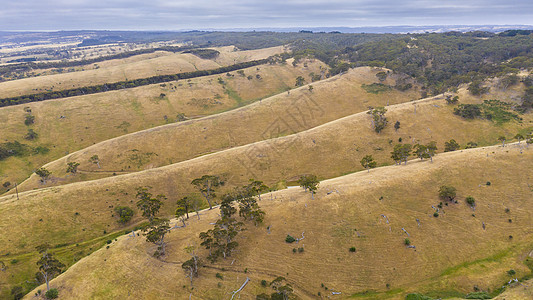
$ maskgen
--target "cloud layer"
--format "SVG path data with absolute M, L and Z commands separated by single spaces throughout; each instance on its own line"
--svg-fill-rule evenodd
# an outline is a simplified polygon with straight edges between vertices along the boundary
M 17 0 L 0 0 L 0 30 L 59 30 L 82 29 L 177 30 L 183 29 L 285 27 L 322 27 L 345 26 L 349 27 L 403 25 L 439 25 L 524 24 L 532 25 L 533 21 L 533 0 L 448 0 L 444 1 L 432 0 L 271 0 L 154 0 L 150 1 L 128 0 Z

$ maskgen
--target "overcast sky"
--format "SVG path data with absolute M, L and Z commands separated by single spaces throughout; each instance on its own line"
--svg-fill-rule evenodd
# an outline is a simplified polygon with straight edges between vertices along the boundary
M 350 27 L 404 25 L 470 25 L 499 24 L 504 25 L 533 24 L 533 0 L 366 0 L 164 0 L 0 0 L 0 30 L 58 30 L 91 29 L 160 30 L 206 29 L 278 27 L 326 27 L 345 26 Z

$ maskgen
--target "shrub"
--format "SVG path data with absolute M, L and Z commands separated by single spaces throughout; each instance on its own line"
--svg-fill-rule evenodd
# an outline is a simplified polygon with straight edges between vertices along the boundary
M 25 119 L 24 124 L 28 126 L 32 124 L 34 124 L 35 116 L 31 115 L 26 115 Z
M 216 273 L 216 278 L 217 278 L 222 280 L 223 279 L 223 275 L 220 273 Z
M 285 240 L 287 243 L 292 243 L 296 241 L 297 240 L 293 237 L 289 235 L 288 234 Z
M 409 239 L 407 237 L 404 241 L 404 244 L 407 246 L 409 246 L 411 243 Z
M 460 149 L 460 145 L 453 139 L 452 139 L 449 141 L 445 142 L 445 147 L 444 152 L 448 152 L 455 151 L 459 149 Z
M 304 252 L 304 248 L 303 247 L 299 247 L 301 248 L 298 248 L 298 252 L 300 253 Z
M 266 280 L 261 280 L 261 285 L 264 287 L 266 287 L 268 283 L 267 282 Z
M 451 186 L 446 186 L 444 185 L 439 188 L 439 197 L 445 200 L 453 201 L 456 196 L 456 188 Z
M 487 186 L 490 186 L 491 184 L 490 180 L 489 182 L 488 180 L 486 183 Z
M 354 247 L 350 247 L 349 250 L 351 252 L 356 252 L 356 248 Z
M 507 274 L 510 276 L 512 276 L 516 275 L 516 271 L 512 269 L 508 271 L 507 270 Z
M 54 299 L 58 298 L 58 294 L 59 294 L 57 289 L 53 288 L 49 290 L 45 293 L 46 300 L 47 299 Z
M 117 220 L 118 223 L 125 224 L 129 222 L 134 214 L 134 212 L 130 207 L 124 206 L 118 206 L 114 209 L 118 216 L 119 216 L 119 220 Z
M 433 216 L 436 217 L 440 216 L 439 215 L 439 213 L 438 212 L 434 212 Z
M 466 202 L 466 203 L 472 207 L 475 206 L 475 201 L 474 197 L 470 196 L 469 196 L 465 198 Z

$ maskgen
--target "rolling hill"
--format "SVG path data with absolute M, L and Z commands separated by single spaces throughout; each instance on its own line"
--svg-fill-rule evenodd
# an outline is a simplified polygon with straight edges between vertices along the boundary
M 418 92 L 413 90 L 402 92 L 392 89 L 380 94 L 367 93 L 361 86 L 378 81 L 375 74 L 381 70 L 365 67 L 355 69 L 345 74 L 336 76 L 298 88 L 293 91 L 282 93 L 241 108 L 210 116 L 184 122 L 169 124 L 104 141 L 45 165 L 53 173 L 54 179 L 47 186 L 104 177 L 158 167 L 186 160 L 203 155 L 272 138 L 293 134 L 349 115 L 367 110 L 369 106 L 377 106 L 407 102 L 419 98 Z M 68 162 L 77 162 L 81 164 L 79 168 L 81 176 L 65 176 L 65 167 Z M 32 176 L 28 181 L 20 185 L 19 190 L 42 187 L 37 176 Z M 89 162 L 89 158 L 94 155 L 98 155 L 101 163 L 99 167 Z M 388 83 L 394 85 L 394 79 L 389 79 Z M 240 87 L 237 91 L 242 94 Z
M 45 147 L 50 151 L 45 153 L 10 157 L 0 162 L 0 181 L 13 183 L 23 181 L 36 169 L 45 164 L 67 154 L 89 146 L 124 134 L 178 121 L 178 114 L 185 118 L 196 118 L 232 109 L 287 90 L 293 87 L 297 77 L 301 76 L 310 83 L 310 73 L 320 74 L 323 64 L 316 60 L 294 67 L 290 65 L 263 65 L 242 70 L 245 77 L 233 72 L 234 76 L 218 75 L 201 77 L 193 79 L 146 86 L 116 91 L 26 104 L 0 108 L 0 120 L 4 121 L 0 133 L 3 142 L 18 141 L 33 148 Z M 25 117 L 30 114 L 23 108 L 28 108 L 35 119 L 35 123 L 30 126 L 24 125 Z M 29 141 L 22 138 L 27 134 L 29 128 L 39 135 L 37 139 Z M 221 84 L 217 78 L 223 79 Z
M 159 261 L 151 256 L 152 248 L 142 237 L 124 236 L 80 261 L 52 282 L 52 286 L 58 288 L 62 297 L 102 299 L 115 298 L 176 299 L 214 299 L 227 297 L 249 277 L 251 281 L 240 293 L 240 297 L 250 298 L 272 290 L 261 285 L 261 280 L 271 281 L 278 276 L 284 276 L 301 299 L 318 298 L 319 291 L 323 297 L 369 299 L 402 299 L 408 292 L 419 292 L 434 297 L 464 296 L 475 288 L 491 292 L 509 280 L 506 270 L 515 269 L 518 277 L 531 273 L 524 263 L 525 257 L 531 250 L 532 203 L 531 176 L 527 175 L 533 161 L 531 148 L 520 151 L 517 143 L 506 147 L 494 146 L 439 154 L 432 163 L 425 161 L 410 161 L 406 166 L 389 166 L 323 181 L 314 200 L 301 189 L 281 190 L 262 197 L 261 205 L 267 213 L 263 226 L 246 225 L 248 229 L 240 234 L 238 250 L 229 258 L 202 268 L 192 290 L 181 268 L 188 255 L 183 249 L 191 244 L 199 247 L 198 232 L 207 230 L 218 215 L 216 210 L 202 212 L 201 221 L 191 217 L 188 227 L 172 229 L 168 237 L 167 257 Z M 441 185 L 452 185 L 458 189 L 458 202 L 444 205 L 437 218 L 433 207 L 439 205 L 438 190 Z M 306 237 L 296 245 L 284 242 L 286 234 L 300 237 L 303 231 Z M 476 200 L 475 210 L 468 206 L 463 199 L 472 195 Z M 305 252 L 293 254 L 293 247 L 303 247 Z M 404 238 L 409 238 L 414 248 L 404 246 Z M 358 250 L 353 253 L 347 250 L 353 246 Z M 31 299 L 36 290 L 26 297 Z M 199 254 L 207 255 L 204 248 Z M 330 292 L 340 292 L 334 297 Z

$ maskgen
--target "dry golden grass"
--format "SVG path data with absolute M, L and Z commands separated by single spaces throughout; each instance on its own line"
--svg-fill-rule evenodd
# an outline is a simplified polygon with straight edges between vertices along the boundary
M 111 216 L 113 205 L 126 204 L 133 205 L 135 187 L 147 185 L 169 197 L 163 210 L 165 214 L 173 214 L 175 200 L 194 191 L 190 184 L 191 180 L 206 174 L 219 174 L 226 178 L 229 187 L 246 183 L 249 178 L 259 179 L 270 185 L 294 181 L 302 174 L 313 173 L 323 178 L 330 178 L 361 170 L 360 159 L 367 154 L 372 154 L 380 164 L 391 164 L 390 153 L 399 136 L 410 142 L 414 139 L 424 143 L 435 140 L 442 152 L 444 141 L 454 138 L 463 145 L 468 141 L 476 141 L 480 146 L 496 143 L 499 135 L 511 136 L 526 125 L 512 122 L 503 126 L 496 126 L 490 122 L 480 120 L 468 121 L 451 114 L 452 107 L 443 106 L 443 100 L 417 100 L 417 116 L 413 115 L 413 103 L 408 103 L 390 106 L 388 114 L 391 120 L 401 119 L 402 127 L 397 134 L 390 126 L 378 135 L 370 127 L 370 117 L 364 112 L 350 116 L 292 135 L 233 148 L 163 167 L 97 180 L 39 189 L 22 193 L 20 201 L 16 201 L 14 194 L 0 198 L 0 213 L 8 217 L 0 221 L 0 228 L 11 228 L 21 220 L 26 220 L 27 226 L 20 226 L 0 238 L 6 247 L 6 251 L 21 252 L 31 249 L 34 244 L 47 240 L 59 244 L 85 240 L 100 236 L 104 229 L 110 232 L 120 228 Z M 68 231 L 58 237 L 56 230 L 68 224 Z M 21 185 L 21 189 L 28 188 L 32 182 L 39 186 L 34 174 L 26 186 Z M 524 123 L 530 122 L 532 115 L 528 114 Z M 75 212 L 79 212 L 80 216 L 72 217 Z
M 267 213 L 264 225 L 256 228 L 251 225 L 237 239 L 241 246 L 231 257 L 207 268 L 202 268 L 193 290 L 188 289 L 188 281 L 181 269 L 181 263 L 188 258 L 184 250 L 187 245 L 199 245 L 198 233 L 207 229 L 217 216 L 217 210 L 203 212 L 200 221 L 192 217 L 188 227 L 172 230 L 168 237 L 168 255 L 161 261 L 150 256 L 154 248 L 141 237 L 122 236 L 107 249 L 103 248 L 80 261 L 51 283 L 65 299 L 187 299 L 192 292 L 192 299 L 226 299 L 230 291 L 238 289 L 247 276 L 251 278 L 250 284 L 239 294 L 242 299 L 253 299 L 256 294 L 270 291 L 260 286 L 260 280 L 271 280 L 277 276 L 285 276 L 301 299 L 316 298 L 319 291 L 324 297 L 334 291 L 343 293 L 337 298 L 402 299 L 407 293 L 415 291 L 442 297 L 451 292 L 468 293 L 476 284 L 481 290 L 495 289 L 508 280 L 506 270 L 515 269 L 519 278 L 529 272 L 523 263 L 524 257 L 533 250 L 531 227 L 533 223 L 531 212 L 533 208 L 530 170 L 533 166 L 533 147 L 520 153 L 517 144 L 504 148 L 497 146 L 439 154 L 433 162 L 410 161 L 406 166 L 389 166 L 323 181 L 314 200 L 299 188 L 284 190 L 265 195 L 260 203 Z M 438 218 L 432 216 L 439 201 L 437 189 L 443 184 L 452 185 L 458 189 L 458 203 L 444 206 Z M 300 236 L 304 230 L 306 238 L 297 245 L 284 243 L 285 235 Z M 476 210 L 472 210 L 464 201 L 466 196 L 476 197 Z M 407 236 L 402 229 L 406 230 L 415 249 L 406 248 L 402 242 Z M 304 253 L 293 254 L 293 247 L 304 247 Z M 79 183 L 55 189 L 62 192 Z M 354 254 L 347 250 L 352 245 L 358 249 Z M 217 279 L 214 273 L 222 273 L 224 280 Z M 101 190 L 109 179 L 99 181 Z M 265 226 L 270 226 L 272 233 L 268 235 Z M 206 250 L 199 251 L 205 258 Z M 62 201 L 66 206 L 72 201 Z
M 230 149 L 164 167 L 114 177 L 47 188 L 21 193 L 18 201 L 14 195 L 0 197 L 0 213 L 6 217 L 0 220 L 0 228 L 10 228 L 5 235 L 0 236 L 0 243 L 5 246 L 4 252 L 12 253 L 6 258 L 22 256 L 31 251 L 35 245 L 47 241 L 54 245 L 82 243 L 97 238 L 104 239 L 107 233 L 121 229 L 113 216 L 113 206 L 126 205 L 133 207 L 136 200 L 134 196 L 136 186 L 152 186 L 154 192 L 167 195 L 168 199 L 162 209 L 162 215 L 173 215 L 176 200 L 192 192 L 191 179 L 207 174 L 220 174 L 227 180 L 227 188 L 246 183 L 250 177 L 263 180 L 268 184 L 281 186 L 298 178 L 301 174 L 310 173 L 318 174 L 322 178 L 334 177 L 362 169 L 358 162 L 362 156 L 371 153 L 381 163 L 390 163 L 389 152 L 392 147 L 388 141 L 402 135 L 406 140 L 411 136 L 423 142 L 436 139 L 440 149 L 445 140 L 455 138 L 462 144 L 469 140 L 494 143 L 500 133 L 510 134 L 524 128 L 523 124 L 510 123 L 504 126 L 496 126 L 487 121 L 465 121 L 451 114 L 452 108 L 443 105 L 444 100 L 418 100 L 417 117 L 413 119 L 413 103 L 407 103 L 389 107 L 391 120 L 400 119 L 403 125 L 398 134 L 389 128 L 379 135 L 372 131 L 368 115 L 364 112 L 340 119 L 297 134 Z M 137 214 L 132 223 L 139 222 L 141 217 Z M 456 174 L 458 180 L 464 174 Z M 526 123 L 532 116 L 527 115 Z M 426 131 L 429 126 L 432 132 Z
M 62 90 L 74 88 L 148 77 L 194 71 L 212 69 L 237 63 L 266 58 L 272 55 L 284 52 L 284 46 L 256 50 L 236 51 L 231 47 L 215 48 L 221 52 L 219 58 L 212 60 L 202 59 L 192 54 L 170 53 L 166 55 L 154 57 L 150 56 L 143 56 L 144 60 L 126 59 L 121 59 L 110 62 L 97 63 L 101 68 L 76 72 L 41 76 L 9 81 L 0 83 L 0 88 L 3 97 L 10 97 L 41 92 Z
M 508 288 L 505 292 L 498 296 L 492 299 L 497 300 L 528 300 L 533 299 L 533 280 L 529 280 L 521 283 L 514 283 L 511 288 Z
M 3 125 L 0 129 L 1 142 L 17 140 L 32 146 L 45 145 L 51 150 L 49 154 L 24 157 L 13 157 L 0 162 L 0 182 L 20 182 L 27 178 L 36 168 L 75 151 L 114 137 L 167 123 L 165 115 L 170 123 L 176 122 L 176 114 L 182 113 L 189 117 L 197 117 L 217 113 L 248 104 L 259 99 L 279 93 L 294 85 L 296 76 L 304 76 L 309 82 L 309 72 L 319 73 L 324 64 L 318 61 L 308 62 L 308 67 L 285 65 L 265 65 L 244 69 L 245 74 L 253 76 L 251 81 L 233 72 L 236 77 L 229 78 L 225 75 L 211 76 L 167 83 L 163 85 L 158 84 L 111 92 L 27 104 L 0 108 L 0 121 Z M 38 140 L 29 142 L 23 139 L 28 129 L 24 124 L 25 113 L 23 107 L 29 107 L 36 118 L 35 124 L 31 126 L 39 135 Z M 225 84 L 221 85 L 216 80 L 220 77 L 224 79 Z M 65 169 L 55 175 L 64 176 Z M 257 79 L 255 75 L 261 75 L 261 80 Z M 160 93 L 166 94 L 161 100 Z
M 283 93 L 241 108 L 212 116 L 185 122 L 171 124 L 126 135 L 102 142 L 71 154 L 44 166 L 58 178 L 51 185 L 56 185 L 85 180 L 110 176 L 114 173 L 120 174 L 158 167 L 182 161 L 203 155 L 271 138 L 293 134 L 352 114 L 364 111 L 370 106 L 403 103 L 418 98 L 418 93 L 414 91 L 402 92 L 393 90 L 379 95 L 366 93 L 360 86 L 377 81 L 375 74 L 380 70 L 365 67 L 353 70 L 346 74 L 334 77 L 318 82 L 312 83 L 313 90 L 309 92 L 309 86 L 304 86 L 288 93 Z M 229 80 L 236 88 L 236 92 L 243 96 L 252 97 L 255 91 L 246 87 L 247 79 L 237 76 Z M 80 162 L 79 170 L 82 176 L 66 176 L 65 171 L 66 162 Z M 42 187 L 35 176 L 28 181 L 22 184 L 20 190 Z M 100 157 L 101 169 L 89 162 L 89 158 L 95 154 Z M 300 73 L 306 74 L 303 68 Z M 319 74 L 315 67 L 314 73 Z

